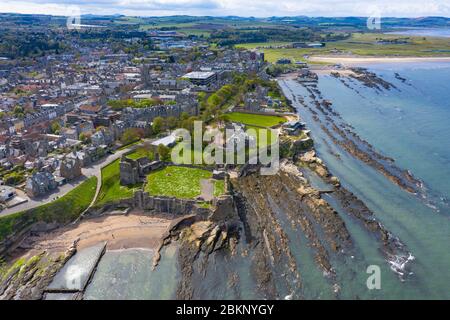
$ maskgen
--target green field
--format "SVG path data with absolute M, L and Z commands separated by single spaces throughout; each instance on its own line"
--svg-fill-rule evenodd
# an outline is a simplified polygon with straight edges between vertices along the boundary
M 52 202 L 26 211 L 20 212 L 6 216 L 0 217 L 0 240 L 3 240 L 6 236 L 23 229 L 36 222 L 40 222 L 40 221 L 49 223 L 53 222 L 62 223 L 67 223 L 73 221 L 89 206 L 94 197 L 97 183 L 97 177 L 91 177 L 69 192 L 60 198 Z
M 120 185 L 120 159 L 118 159 L 101 169 L 102 185 L 96 201 L 96 206 L 100 206 L 105 204 L 111 202 L 132 197 L 137 187 L 140 186 L 132 187 L 124 186 Z
M 284 117 L 278 116 L 264 115 L 235 112 L 231 112 L 226 114 L 226 116 L 229 121 L 236 122 L 251 126 L 267 128 L 272 127 L 278 125 L 287 121 Z
M 184 152 L 180 152 L 179 157 L 180 158 L 175 158 L 177 159 L 171 157 L 171 161 L 175 163 L 196 164 L 195 159 L 201 157 L 202 159 L 202 163 L 196 165 L 200 165 L 199 166 L 206 164 L 204 163 L 203 154 L 203 149 L 201 150 L 194 149 L 193 147 L 189 148 L 191 146 L 185 142 L 180 142 L 179 146 L 185 146 L 185 149 L 188 150 L 190 149 L 190 154 L 189 161 L 185 163 L 184 160 Z
M 144 147 L 138 147 L 135 151 L 128 155 L 127 154 L 127 158 L 131 159 L 136 160 L 143 157 L 147 157 L 151 160 L 154 160 L 154 156 L 153 152 L 148 149 Z
M 103 205 L 109 202 L 115 201 L 132 197 L 134 193 L 141 185 L 133 186 L 124 186 L 120 185 L 120 159 L 118 159 L 101 169 L 102 177 L 102 185 L 99 194 L 97 198 L 96 205 Z M 137 159 L 145 156 L 149 156 L 149 158 L 153 159 L 153 154 L 149 151 L 143 147 L 140 147 L 135 150 L 126 157 L 133 159 Z
M 271 130 L 263 128 L 252 126 L 246 125 L 246 130 L 250 129 L 254 129 L 256 132 L 256 134 L 252 134 L 249 130 L 249 135 L 254 136 L 257 140 L 257 146 L 260 147 L 265 147 L 269 145 L 271 145 L 276 142 L 277 137 L 273 134 Z M 262 130 L 265 130 L 267 135 L 267 139 L 265 141 L 259 138 L 260 135 Z
M 265 47 L 269 47 L 274 46 L 272 47 L 278 46 L 282 46 L 292 44 L 292 42 L 281 42 L 271 41 L 271 42 L 251 43 L 247 43 L 237 44 L 236 47 L 241 48 L 247 49 L 251 49 L 260 48 L 261 50 L 265 50 Z
M 137 144 L 141 143 L 142 140 L 140 138 L 139 140 L 123 145 L 116 150 L 119 151 L 120 151 L 131 147 Z
M 208 171 L 200 169 L 173 166 L 169 166 L 152 173 L 147 177 L 147 182 L 145 187 L 145 191 L 152 195 L 167 196 L 179 198 L 190 199 L 197 197 L 201 194 L 201 190 L 200 181 L 203 179 L 212 179 L 212 173 Z M 217 196 L 224 192 L 224 182 L 219 180 L 214 182 L 215 186 L 214 193 Z
M 317 48 L 313 49 L 305 48 L 300 48 L 296 49 L 292 48 L 271 49 L 261 48 L 260 50 L 264 52 L 266 60 L 273 63 L 282 58 L 289 58 L 298 61 L 305 61 L 304 55 L 332 55 L 334 50 L 338 50 L 344 54 L 351 54 L 363 56 L 416 56 L 420 57 L 433 56 L 450 56 L 450 39 L 446 38 L 420 37 L 415 36 L 413 37 L 388 34 L 372 33 L 354 33 L 349 39 L 333 42 L 328 42 L 324 48 Z M 273 42 L 240 44 L 235 46 L 250 49 L 265 46 L 275 46 L 287 43 Z M 399 39 L 408 39 L 408 43 L 404 44 L 379 44 L 375 42 L 380 39 L 386 40 Z

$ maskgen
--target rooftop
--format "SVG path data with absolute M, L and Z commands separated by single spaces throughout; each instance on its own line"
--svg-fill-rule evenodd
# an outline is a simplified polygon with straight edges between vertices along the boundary
M 194 79 L 207 79 L 215 75 L 215 72 L 207 71 L 209 72 L 195 71 L 193 72 L 191 72 L 184 75 L 185 78 Z
M 175 136 L 171 135 L 164 137 L 153 142 L 152 141 L 152 145 L 159 146 L 161 144 L 163 144 L 165 146 L 169 146 L 173 145 L 176 141 L 176 140 Z

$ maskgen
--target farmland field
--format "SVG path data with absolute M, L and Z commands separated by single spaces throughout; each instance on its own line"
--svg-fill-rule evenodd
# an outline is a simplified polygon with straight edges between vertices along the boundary
M 264 48 L 262 47 L 285 45 L 289 43 L 278 42 L 256 43 L 250 43 L 235 45 L 238 47 L 249 49 L 258 48 L 265 53 L 265 59 L 270 62 L 275 62 L 281 58 L 288 58 L 297 61 L 306 61 L 304 55 L 331 55 L 336 49 L 342 54 L 350 54 L 364 56 L 415 56 L 419 57 L 436 56 L 448 56 L 448 52 L 441 49 L 450 46 L 450 39 L 446 38 L 421 37 L 403 36 L 390 34 L 374 33 L 354 33 L 349 39 L 333 42 L 328 42 L 325 47 L 312 49 L 306 48 Z M 386 40 L 401 39 L 405 39 L 408 43 L 400 44 L 381 44 L 376 42 L 381 39 Z

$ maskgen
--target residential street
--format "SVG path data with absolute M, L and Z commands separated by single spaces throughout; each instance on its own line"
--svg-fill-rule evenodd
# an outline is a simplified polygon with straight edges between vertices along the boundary
M 96 176 L 98 180 L 96 195 L 97 195 L 101 185 L 101 168 L 120 158 L 124 154 L 132 150 L 141 144 L 137 144 L 125 149 L 116 151 L 114 154 L 111 154 L 96 163 L 82 169 L 83 177 L 75 181 L 71 181 L 65 185 L 61 186 L 53 192 L 43 197 L 38 198 L 30 199 L 26 202 L 11 208 L 7 208 L 0 212 L 0 216 L 4 216 L 12 214 L 18 212 L 34 208 L 47 203 L 51 202 L 64 195 L 76 187 L 85 180 L 93 176 Z

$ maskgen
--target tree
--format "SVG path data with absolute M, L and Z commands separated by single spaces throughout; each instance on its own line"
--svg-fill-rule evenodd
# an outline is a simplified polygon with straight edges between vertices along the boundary
M 153 133 L 156 134 L 160 133 L 162 131 L 164 123 L 164 121 L 162 117 L 157 117 L 153 120 L 152 127 Z
M 83 142 L 81 143 L 87 144 L 91 142 L 91 137 L 90 135 L 85 133 L 81 133 L 79 136 L 79 140 Z
M 166 119 L 167 125 L 169 128 L 170 129 L 175 129 L 178 125 L 178 119 L 175 117 L 171 116 Z
M 183 111 L 181 114 L 180 118 L 182 119 L 180 120 L 185 120 L 189 118 L 189 114 L 187 112 Z
M 157 148 L 158 153 L 160 157 L 160 160 L 165 161 L 170 161 L 170 148 L 162 144 L 159 144 Z
M 139 129 L 135 128 L 130 128 L 125 130 L 121 138 L 120 139 L 121 141 L 124 145 L 129 144 L 142 138 L 143 136 L 143 134 Z
M 210 106 L 214 108 L 218 107 L 222 104 L 223 100 L 223 99 L 220 98 L 218 94 L 214 93 L 208 98 L 208 100 L 207 101 L 209 106 Z
M 23 107 L 17 105 L 17 106 L 14 107 L 13 112 L 14 116 L 16 116 L 18 118 L 23 118 L 24 116 L 24 111 Z
M 55 121 L 51 123 L 51 132 L 54 134 L 59 134 L 61 127 L 60 123 L 57 121 Z

